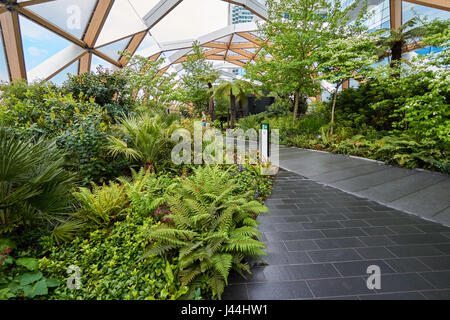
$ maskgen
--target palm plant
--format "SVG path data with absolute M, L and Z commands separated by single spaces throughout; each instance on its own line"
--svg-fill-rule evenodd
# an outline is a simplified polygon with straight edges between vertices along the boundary
M 220 298 L 226 284 L 230 270 L 233 269 L 240 273 L 244 271 L 250 272 L 248 264 L 242 261 L 247 256 L 258 257 L 265 254 L 263 250 L 265 246 L 256 238 L 259 234 L 256 228 L 257 222 L 252 217 L 268 209 L 256 201 L 246 201 L 246 195 L 235 194 L 239 186 L 230 177 L 229 173 L 216 167 L 205 166 L 195 170 L 195 174 L 184 181 L 170 194 L 164 197 L 171 211 L 167 217 L 169 222 L 149 229 L 147 235 L 154 245 L 148 250 L 147 255 L 161 255 L 169 252 L 173 252 L 178 255 L 180 269 L 179 276 L 182 285 L 190 285 L 191 291 L 204 285 L 210 288 L 214 294 Z
M 170 139 L 172 132 L 179 127 L 174 116 L 153 115 L 149 113 L 122 119 L 120 129 L 125 138 L 121 139 L 113 136 L 109 138 L 109 147 L 110 153 L 114 156 L 122 155 L 132 162 L 136 162 L 144 166 L 145 170 L 149 170 L 154 173 L 157 166 L 162 165 L 174 141 Z
M 224 81 L 214 88 L 214 96 L 218 98 L 221 97 L 230 97 L 230 123 L 231 128 L 234 128 L 236 120 L 236 103 L 237 101 L 242 105 L 246 103 L 247 99 L 247 95 L 255 91 L 254 86 L 250 82 L 242 80 L 236 80 L 234 81 Z
M 24 225 L 33 225 L 44 222 L 55 223 L 62 221 L 71 210 L 71 190 L 75 184 L 75 176 L 64 169 L 64 154 L 60 152 L 54 142 L 41 139 L 36 142 L 30 139 L 24 139 L 0 127 L 0 234 L 11 232 Z
M 377 44 L 383 48 L 387 48 L 388 50 L 384 49 L 380 51 L 379 55 L 380 59 L 385 57 L 391 55 L 391 61 L 390 66 L 394 67 L 398 64 L 401 59 L 404 48 L 410 41 L 416 41 L 421 38 L 427 34 L 427 27 L 422 23 L 418 26 L 419 20 L 416 16 L 401 25 L 396 29 L 392 28 L 382 29 L 378 31 L 382 34 Z

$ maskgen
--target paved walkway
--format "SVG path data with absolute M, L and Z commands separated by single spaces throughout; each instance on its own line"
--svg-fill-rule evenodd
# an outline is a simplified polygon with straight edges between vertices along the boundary
M 223 299 L 450 299 L 450 228 L 387 207 L 374 202 L 313 181 L 291 172 L 281 171 L 275 181 L 272 195 L 265 202 L 272 212 L 260 215 L 262 240 L 267 244 L 267 265 L 257 265 L 252 267 L 253 274 L 246 280 L 236 274 L 232 275 Z M 301 150 L 281 150 L 282 166 L 305 173 L 321 181 L 335 181 L 340 186 L 356 191 L 362 189 L 358 186 L 364 180 L 371 195 L 385 194 L 391 198 L 409 200 L 415 204 L 427 208 L 426 199 L 411 198 L 408 194 L 424 194 L 433 199 L 432 192 L 441 190 L 448 182 L 445 177 L 426 179 L 430 189 L 424 193 L 406 185 L 406 191 L 392 189 L 392 194 L 374 187 L 381 184 L 392 185 L 389 181 L 405 179 L 414 175 L 424 176 L 419 172 L 398 174 L 389 168 L 376 168 L 377 164 L 367 163 L 361 164 L 359 160 L 348 159 L 347 169 L 342 167 L 343 163 L 329 155 L 316 157 Z M 369 290 L 366 285 L 367 269 L 372 264 L 381 268 L 381 290 Z M 363 174 L 371 175 L 367 170 L 379 174 L 363 180 Z M 319 166 L 328 166 L 328 175 L 321 170 Z M 433 211 L 444 210 L 439 205 Z M 390 203 L 400 203 L 397 199 Z
M 317 152 L 303 149 L 280 146 L 280 167 L 298 174 L 320 183 L 325 184 L 358 196 L 369 199 L 398 210 L 420 216 L 426 219 L 450 226 L 450 175 L 441 174 L 422 170 L 410 170 L 386 165 L 382 163 L 365 159 L 334 154 L 326 152 Z

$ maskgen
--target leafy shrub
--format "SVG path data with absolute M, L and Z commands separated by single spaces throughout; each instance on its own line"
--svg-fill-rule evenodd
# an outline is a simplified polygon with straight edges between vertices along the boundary
M 245 195 L 235 195 L 236 190 L 241 187 L 230 178 L 229 173 L 214 167 L 205 166 L 195 170 L 195 174 L 180 183 L 173 193 L 165 197 L 171 212 L 168 216 L 169 222 L 148 229 L 147 238 L 152 242 L 152 246 L 147 252 L 147 256 L 160 255 L 172 253 L 178 258 L 180 267 L 179 276 L 182 285 L 190 285 L 190 295 L 196 288 L 201 288 L 220 298 L 226 284 L 230 270 L 233 269 L 241 273 L 245 271 L 249 272 L 249 266 L 242 260 L 247 256 L 260 256 L 264 254 L 264 245 L 256 239 L 259 234 L 256 228 L 257 223 L 253 218 L 259 213 L 268 210 L 257 201 L 247 201 Z
M 13 298 L 34 298 L 38 296 L 44 296 L 48 294 L 48 289 L 58 286 L 58 280 L 46 278 L 39 269 L 38 260 L 34 258 L 24 257 L 20 257 L 16 259 L 12 257 L 11 253 L 17 246 L 11 241 L 0 240 L 0 258 L 2 263 L 0 265 L 0 300 L 7 300 Z
M 262 201 L 270 194 L 272 187 L 272 181 L 270 177 L 261 175 L 261 171 L 259 170 L 259 166 L 254 166 L 248 164 L 244 165 L 234 165 L 228 170 L 230 175 L 235 182 L 239 187 L 238 189 L 241 194 L 244 189 L 249 195 L 249 200 L 257 199 Z
M 37 85 L 28 86 L 20 80 L 2 88 L 2 103 L 0 109 L 0 122 L 27 136 L 55 138 L 60 149 L 67 153 L 67 165 L 70 170 L 78 172 L 84 184 L 88 184 L 91 181 L 99 182 L 120 175 L 127 165 L 126 161 L 114 161 L 109 157 L 105 148 L 108 136 L 111 132 L 111 118 L 106 111 L 91 100 L 79 96 L 76 100 L 70 93 L 64 94 L 57 88 L 50 85 Z
M 177 263 L 176 259 L 167 260 L 162 257 L 154 257 L 142 260 L 146 247 L 150 244 L 146 236 L 146 231 L 154 223 L 152 218 L 131 214 L 126 216 L 125 220 L 116 222 L 110 229 L 101 229 L 91 232 L 86 239 L 76 238 L 70 243 L 60 246 L 53 245 L 49 238 L 46 246 L 50 253 L 40 260 L 41 270 L 50 276 L 59 280 L 60 285 L 47 297 L 50 299 L 60 299 L 125 300 L 148 299 L 178 299 L 187 292 L 188 288 L 181 285 L 177 279 Z M 66 284 L 67 275 L 66 270 L 71 265 L 78 266 L 81 271 L 81 289 L 70 290 Z
M 159 167 L 163 167 L 168 163 L 170 159 L 169 155 L 174 143 L 171 139 L 171 134 L 178 126 L 176 120 L 176 116 L 172 116 L 154 115 L 147 113 L 134 117 L 126 118 L 122 120 L 120 129 L 124 137 L 122 139 L 114 137 L 110 137 L 110 141 L 109 145 L 110 153 L 114 156 L 122 155 L 130 161 L 144 166 L 146 170 L 149 169 L 153 172 Z
M 94 72 L 86 73 L 79 75 L 70 75 L 68 79 L 63 85 L 62 90 L 73 95 L 75 97 L 85 97 L 92 98 L 95 103 L 106 109 L 109 116 L 115 120 L 134 111 L 135 104 L 127 77 L 119 71 L 112 71 L 100 67 Z
M 7 131 L 0 127 L 0 182 L 0 187 L 0 233 L 10 233 L 25 225 L 35 227 L 43 222 L 53 224 L 60 219 L 64 218 L 71 209 L 71 190 L 74 186 L 75 179 L 73 175 L 64 169 L 64 156 L 57 148 L 54 142 L 39 139 L 36 143 L 31 139 L 24 139 Z
M 76 216 L 81 219 L 96 227 L 108 226 L 111 223 L 116 221 L 124 215 L 128 204 L 127 198 L 122 185 L 111 181 L 108 186 L 104 184 L 100 186 L 92 184 L 92 189 L 85 188 L 81 188 L 73 194 L 80 204 L 80 208 L 77 212 Z

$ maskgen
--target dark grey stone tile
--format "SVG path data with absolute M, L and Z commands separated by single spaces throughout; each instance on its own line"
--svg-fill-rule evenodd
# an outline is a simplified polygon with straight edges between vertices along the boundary
M 415 229 L 416 228 L 424 232 L 430 233 L 431 232 L 441 232 L 446 233 L 450 232 L 450 228 L 442 225 L 436 224 L 428 224 L 426 225 L 415 225 Z M 449 235 L 443 234 L 447 236 Z
M 412 221 L 408 218 L 398 218 L 392 217 L 394 218 L 376 218 L 372 219 L 372 218 L 366 220 L 367 223 L 373 226 L 386 226 L 403 225 L 407 225 L 412 223 Z
M 272 265 L 284 265 L 289 264 L 289 259 L 286 251 L 281 252 L 277 252 L 271 251 L 273 252 L 268 252 L 268 255 L 263 257 L 263 259 L 267 264 Z
M 450 239 L 449 239 L 444 236 L 440 234 L 434 233 L 431 233 L 427 234 L 418 234 L 396 235 L 392 235 L 388 236 L 391 240 L 400 245 L 413 244 L 424 244 L 439 243 L 443 243 L 447 242 L 450 243 Z
M 273 241 L 296 240 L 315 239 L 319 239 L 324 237 L 322 233 L 320 231 L 312 230 L 310 231 L 301 231 L 279 232 L 269 232 L 265 233 L 266 237 L 267 237 L 268 241 Z
M 276 229 L 271 231 L 295 231 L 304 230 L 301 223 L 296 222 L 292 222 L 290 223 L 278 223 L 271 225 Z
M 289 264 L 299 264 L 310 263 L 312 262 L 309 256 L 306 252 L 302 251 L 290 251 L 285 254 L 288 256 L 288 260 Z
M 283 281 L 296 280 L 292 278 L 291 278 L 289 273 L 288 266 L 284 265 L 279 266 L 275 265 L 268 265 L 270 266 L 263 267 L 263 271 L 264 279 L 268 281 Z M 259 282 L 263 282 L 265 281 L 261 281 Z
M 251 268 L 251 274 L 244 273 L 245 278 L 236 272 L 231 272 L 228 280 L 229 284 L 243 284 L 251 282 L 261 282 L 266 281 L 266 279 L 264 275 L 264 267 L 253 267 L 255 268 Z
M 410 273 L 408 274 L 395 274 L 381 275 L 381 289 L 377 290 L 377 292 L 384 292 L 382 293 L 391 292 L 414 291 L 429 289 L 433 289 L 433 287 L 429 282 L 425 281 L 422 277 L 415 273 Z
M 435 290 L 431 291 L 422 291 L 421 293 L 429 300 L 450 300 L 450 290 Z
M 338 270 L 342 276 L 346 277 L 357 276 L 368 276 L 367 269 L 370 266 L 375 265 L 380 266 L 381 274 L 396 273 L 391 267 L 381 260 L 366 260 L 364 261 L 356 261 L 346 262 L 334 263 L 334 265 Z
M 397 272 L 401 273 L 412 272 L 416 272 L 429 271 L 430 269 L 416 258 L 399 258 L 397 259 L 386 259 L 385 262 L 389 265 Z
M 249 300 L 249 297 L 247 293 L 247 285 L 245 284 L 239 284 L 235 285 L 230 285 L 226 287 L 222 296 L 223 301 L 224 300 Z
M 450 255 L 450 244 L 437 244 L 435 245 L 433 246 L 442 252 L 448 255 Z
M 358 239 L 368 246 L 383 246 L 394 245 L 396 244 L 392 241 L 386 236 L 365 236 L 363 237 L 359 237 Z
M 356 248 L 357 252 L 364 258 L 369 259 L 379 259 L 390 258 L 395 257 L 392 253 L 385 248 L 383 247 L 369 247 L 367 248 Z
M 332 264 L 307 264 L 303 265 L 296 265 L 286 266 L 289 274 L 289 278 L 291 279 L 300 280 L 309 279 L 332 278 L 339 277 L 339 274 L 333 266 Z
M 305 281 L 290 281 L 288 282 L 277 282 L 255 283 L 247 285 L 249 300 L 280 300 L 302 298 L 311 298 L 312 295 Z
M 402 293 L 391 293 L 383 294 L 365 295 L 359 296 L 360 301 L 361 300 L 426 300 L 426 298 L 419 292 L 406 292 Z
M 321 250 L 322 249 L 346 248 L 363 247 L 364 245 L 358 238 L 354 237 L 350 237 L 352 238 L 332 238 L 315 240 L 315 242 Z
M 299 251 L 315 249 L 319 249 L 318 245 L 316 244 L 314 240 L 295 240 L 291 241 L 285 241 L 284 244 L 288 251 Z
M 430 269 L 435 271 L 442 270 L 450 270 L 450 256 L 438 256 L 434 257 L 422 257 L 418 259 L 430 268 Z
M 442 251 L 438 250 L 439 249 L 432 245 L 403 245 L 399 246 L 387 246 L 386 248 L 396 255 L 398 257 L 413 257 L 428 256 L 443 255 Z
M 293 223 L 308 222 L 310 221 L 308 217 L 308 216 L 304 215 L 306 216 L 298 215 L 294 214 L 293 216 L 285 216 L 282 222 L 289 223 Z
M 392 230 L 394 233 L 399 234 L 415 234 L 422 233 L 424 232 L 418 229 L 414 226 L 406 225 L 398 225 L 396 226 L 389 226 L 388 228 Z
M 374 236 L 389 235 L 394 234 L 393 231 L 388 228 L 384 226 L 381 226 L 377 227 L 363 227 L 361 228 L 367 235 Z
M 333 249 L 329 250 L 307 251 L 313 262 L 328 262 L 349 261 L 362 260 L 361 256 L 353 249 Z
M 364 279 L 360 277 L 352 277 L 350 278 L 338 278 L 330 279 L 308 280 L 308 284 L 311 290 L 316 297 L 330 297 L 351 296 L 365 294 L 371 294 L 375 292 L 368 289 L 366 283 Z
M 323 229 L 327 229 L 340 228 L 343 226 L 337 221 L 319 221 L 321 222 L 317 222 L 303 223 L 301 224 L 304 229 L 306 230 Z
M 306 216 L 309 220 L 313 222 L 320 221 L 333 221 L 348 220 L 346 219 L 348 218 L 341 214 L 318 214 L 314 215 L 310 215 Z
M 433 285 L 436 289 L 450 289 L 450 271 L 438 271 L 434 272 L 426 272 L 420 273 L 420 275 Z
M 322 232 L 326 237 L 330 238 L 351 237 L 359 236 L 363 236 L 367 235 L 367 234 L 363 232 L 361 228 L 342 228 L 340 229 L 330 229 L 322 230 Z
M 365 227 L 370 225 L 362 219 L 357 219 L 355 220 L 350 220 L 340 221 L 340 222 L 342 226 L 347 228 L 356 227 Z
M 278 241 L 276 242 L 266 242 L 264 243 L 266 247 L 265 251 L 268 253 L 275 252 L 275 253 L 280 252 L 285 252 L 288 250 L 282 241 Z

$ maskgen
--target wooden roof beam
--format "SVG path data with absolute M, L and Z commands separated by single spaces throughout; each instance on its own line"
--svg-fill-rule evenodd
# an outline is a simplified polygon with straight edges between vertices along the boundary
M 134 54 L 139 46 L 142 42 L 147 34 L 147 31 L 143 31 L 133 36 L 129 43 L 127 47 L 124 51 L 130 53 L 128 54 L 134 55 Z M 123 56 L 119 58 L 119 61 L 122 66 L 126 65 L 128 61 L 126 57 L 124 56 Z
M 403 1 L 412 3 L 437 9 L 441 10 L 450 11 L 450 1 L 446 0 L 403 0 Z
M 247 32 L 239 32 L 236 34 L 247 40 L 259 46 L 263 45 L 262 44 L 262 41 L 256 37 Z
M 27 79 L 23 48 L 18 15 L 17 11 L 6 11 L 0 15 L 0 22 L 5 52 L 5 59 L 6 57 L 10 78 L 10 80 Z
M 87 47 L 92 48 L 97 40 L 105 23 L 107 18 L 114 3 L 114 0 L 98 0 L 97 5 L 92 15 L 91 19 L 89 23 L 86 31 L 83 37 L 84 42 L 86 43 Z

